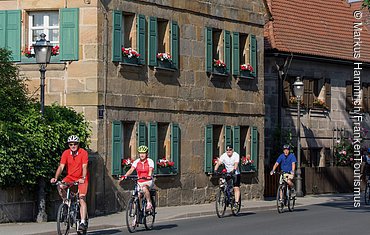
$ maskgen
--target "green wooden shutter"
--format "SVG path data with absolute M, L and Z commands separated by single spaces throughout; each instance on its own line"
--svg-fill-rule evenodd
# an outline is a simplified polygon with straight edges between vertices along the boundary
M 257 77 L 257 69 L 258 71 L 257 64 L 257 41 L 255 35 L 250 35 L 250 63 L 253 68 L 253 72 L 250 74 L 254 77 Z
M 118 175 L 122 173 L 122 169 L 121 164 L 123 153 L 123 136 L 122 123 L 119 121 L 113 121 L 112 126 L 112 175 Z
M 207 173 L 212 173 L 213 169 L 212 167 L 213 151 L 213 126 L 211 125 L 207 125 L 205 128 L 205 152 L 204 167 L 204 171 Z
M 79 56 L 79 8 L 64 8 L 60 10 L 60 60 L 78 60 Z
M 149 156 L 154 162 L 154 172 L 158 171 L 157 170 L 157 164 L 156 164 L 158 160 L 158 124 L 155 122 L 151 123 L 149 123 L 148 130 L 148 144 L 149 152 L 148 150 Z
M 213 32 L 212 28 L 206 27 L 205 32 L 205 44 L 206 42 L 205 49 L 205 66 L 206 72 L 212 72 L 213 68 L 212 63 L 213 65 L 213 43 L 212 32 Z
M 230 31 L 224 30 L 224 61 L 226 65 L 226 72 L 229 73 L 231 69 L 231 58 L 230 60 L 231 48 Z
M 138 16 L 137 14 L 137 48 L 139 55 L 140 53 L 139 62 L 141 64 L 145 64 L 146 62 L 146 49 L 145 45 L 146 39 L 146 19 L 144 15 L 139 14 Z
M 179 172 L 179 158 L 180 152 L 179 154 L 180 146 L 180 132 L 179 125 L 175 123 L 172 123 L 171 126 L 171 157 L 175 164 L 174 163 L 174 168 L 175 172 Z
M 240 57 L 239 40 L 239 33 L 237 32 L 233 32 L 232 35 L 232 75 L 239 76 L 240 74 Z
M 238 154 L 242 154 L 240 152 L 240 126 L 234 126 L 232 130 L 233 130 L 233 145 L 234 151 L 238 153 Z
M 287 107 L 290 106 L 289 100 L 290 98 L 290 85 L 291 87 L 289 80 L 285 79 L 287 80 L 283 80 L 283 94 L 281 98 L 282 98 L 282 105 L 283 107 Z
M 157 60 L 156 56 L 158 51 L 158 46 L 157 39 L 158 41 L 157 34 L 158 36 L 157 30 L 158 32 L 157 25 L 157 18 L 155 17 L 150 17 L 149 19 L 148 30 L 149 32 L 148 37 L 149 35 L 148 42 L 148 64 L 151 66 L 157 66 Z
M 226 146 L 229 145 L 233 144 L 232 143 L 232 137 L 231 130 L 231 126 L 224 126 L 224 137 L 225 145 L 225 149 L 226 151 Z
M 0 48 L 5 48 L 6 46 L 6 11 L 0 11 Z
M 122 60 L 122 44 L 123 46 L 122 39 L 122 12 L 120 11 L 114 10 L 112 14 L 112 33 L 113 31 L 112 40 L 112 61 L 117 62 L 123 61 Z
M 6 25 L 5 42 L 6 46 L 12 53 L 12 61 L 21 61 L 21 11 L 19 10 L 8 10 L 10 11 L 6 11 Z
M 137 125 L 137 145 L 139 146 L 143 145 L 147 145 L 147 137 L 146 124 L 142 122 L 139 122 Z
M 253 126 L 252 128 L 251 135 L 251 160 L 254 160 L 255 171 L 259 170 L 258 169 L 258 136 L 258 132 L 257 127 Z
M 325 102 L 329 110 L 331 109 L 331 82 L 329 78 L 326 78 L 325 81 Z
M 179 32 L 178 23 L 175 21 L 171 21 L 171 53 L 173 65 L 174 68 L 178 69 L 179 67 Z

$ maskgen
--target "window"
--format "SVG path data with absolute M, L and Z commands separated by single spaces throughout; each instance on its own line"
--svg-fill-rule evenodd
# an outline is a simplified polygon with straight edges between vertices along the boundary
M 362 83 L 362 86 L 355 86 L 355 83 L 352 81 L 346 81 L 346 102 L 345 107 L 348 112 L 352 111 L 354 108 L 354 102 L 356 98 L 358 100 L 361 96 L 361 104 L 356 104 L 357 109 L 360 105 L 363 112 L 370 112 L 370 87 L 369 83 Z
M 146 25 L 146 21 L 145 16 L 140 14 L 136 15 L 132 13 L 123 12 L 119 11 L 113 11 L 113 27 L 112 50 L 112 61 L 117 62 L 121 62 L 135 64 L 146 64 L 145 56 L 146 57 L 145 49 L 146 31 L 145 29 Z M 130 52 L 130 57 L 124 52 L 130 49 L 139 54 L 139 56 Z
M 154 173 L 167 175 L 168 174 L 177 174 L 179 165 L 179 156 L 180 132 L 178 124 L 174 123 L 162 123 L 152 122 L 148 123 L 140 122 L 128 122 L 114 121 L 112 124 L 112 175 L 123 174 L 122 160 L 130 157 L 134 161 L 137 157 L 137 147 L 141 145 L 147 145 L 149 149 L 149 157 L 154 161 L 155 165 Z M 160 159 L 174 162 L 174 166 L 171 168 L 158 168 L 157 163 Z
M 21 10 L 0 11 L 0 47 L 5 47 L 11 50 L 14 62 L 29 62 L 34 63 L 35 59 L 31 52 L 31 57 L 22 56 L 22 50 L 28 48 L 34 43 L 35 43 L 40 33 L 45 33 L 48 39 L 54 45 L 60 44 L 59 56 L 52 56 L 51 60 L 54 62 L 61 60 L 65 60 L 69 61 L 74 60 L 78 60 L 79 50 L 79 8 L 64 8 L 57 11 L 28 12 L 28 23 L 25 27 L 26 31 L 23 36 L 21 30 L 22 19 L 21 18 Z M 21 45 L 22 37 L 24 38 L 24 45 Z M 55 57 L 59 57 L 56 60 Z
M 230 33 L 229 31 L 207 27 L 205 30 L 206 55 L 206 72 L 213 73 L 229 74 L 231 66 L 231 61 L 230 57 L 231 53 L 231 46 Z
M 252 78 L 257 77 L 257 43 L 255 35 L 250 34 L 250 35 L 242 33 L 234 32 L 232 34 L 232 72 L 233 76 L 248 77 Z M 243 68 L 240 66 L 244 65 Z
M 39 35 L 43 33 L 46 35 L 46 39 L 50 41 L 50 43 L 54 46 L 59 45 L 59 12 L 57 11 L 53 11 L 49 12 L 30 12 L 29 15 L 29 23 L 28 40 L 28 45 L 32 45 L 39 39 Z
M 158 19 L 155 17 L 149 17 L 148 28 L 148 62 L 150 66 L 154 66 L 165 67 L 175 69 L 179 69 L 179 32 L 178 25 L 176 21 L 171 21 L 164 19 Z M 171 59 L 167 59 L 169 54 Z
M 303 78 L 304 87 L 304 91 L 303 96 L 301 102 L 301 107 L 310 109 L 313 108 L 320 108 L 330 110 L 331 106 L 331 86 L 330 79 L 323 79 L 307 78 Z M 293 91 L 293 85 L 296 79 L 296 77 L 291 76 L 283 81 L 283 101 L 282 103 L 284 107 L 297 107 L 297 101 Z
M 224 153 L 228 144 L 232 144 L 235 152 L 239 154 L 241 158 L 249 155 L 251 160 L 253 160 L 254 163 L 247 167 L 242 166 L 240 165 L 241 172 L 257 171 L 258 161 L 258 132 L 256 127 L 242 126 L 237 126 L 207 125 L 205 128 L 205 160 L 204 171 L 207 173 L 212 173 L 214 165 L 214 159 L 217 159 L 220 155 Z

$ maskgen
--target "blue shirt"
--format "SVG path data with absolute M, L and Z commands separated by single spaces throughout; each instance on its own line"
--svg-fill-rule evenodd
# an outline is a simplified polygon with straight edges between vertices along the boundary
M 281 166 L 281 170 L 284 172 L 288 172 L 292 171 L 292 165 L 293 161 L 295 164 L 297 161 L 295 155 L 291 153 L 287 156 L 286 157 L 284 153 L 278 157 L 277 162 Z

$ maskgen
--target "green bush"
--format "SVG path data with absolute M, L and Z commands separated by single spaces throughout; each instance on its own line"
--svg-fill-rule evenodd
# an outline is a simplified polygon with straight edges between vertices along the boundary
M 66 141 L 69 135 L 75 134 L 79 136 L 81 140 L 81 146 L 87 148 L 91 131 L 88 124 L 85 120 L 83 115 L 76 112 L 72 109 L 55 105 L 45 107 L 45 113 L 43 118 L 40 112 L 40 104 L 33 101 L 27 98 L 27 91 L 26 87 L 23 83 L 24 79 L 19 78 L 18 70 L 12 63 L 7 63 L 9 55 L 6 50 L 0 48 L 0 83 L 2 86 L 0 93 L 0 100 L 5 100 L 5 105 L 0 105 L 0 187 L 4 188 L 16 185 L 35 185 L 40 177 L 52 178 L 59 163 L 63 150 L 67 148 Z

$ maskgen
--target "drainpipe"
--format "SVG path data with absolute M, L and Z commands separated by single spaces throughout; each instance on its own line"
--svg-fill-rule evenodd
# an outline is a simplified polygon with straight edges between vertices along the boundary
M 106 170 L 107 160 L 108 144 L 107 133 L 108 127 L 107 129 L 108 122 L 106 106 L 107 102 L 107 88 L 108 66 L 108 32 L 109 34 L 108 25 L 108 10 L 104 4 L 102 0 L 98 2 L 100 2 L 102 11 L 103 11 L 104 16 L 103 39 L 103 155 L 103 164 L 104 162 L 103 170 L 103 174 L 102 178 L 103 182 L 103 198 L 106 198 Z M 104 200 L 104 211 L 105 215 L 107 213 L 107 209 L 106 200 Z

